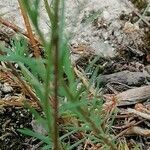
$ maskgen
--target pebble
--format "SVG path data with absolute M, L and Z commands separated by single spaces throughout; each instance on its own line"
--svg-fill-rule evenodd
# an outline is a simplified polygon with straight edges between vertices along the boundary
M 8 83 L 4 83 L 1 88 L 1 91 L 4 93 L 9 93 L 13 91 L 13 89 Z
M 47 135 L 47 132 L 43 125 L 38 123 L 36 120 L 32 120 L 31 124 L 34 131 L 41 134 L 46 135 Z

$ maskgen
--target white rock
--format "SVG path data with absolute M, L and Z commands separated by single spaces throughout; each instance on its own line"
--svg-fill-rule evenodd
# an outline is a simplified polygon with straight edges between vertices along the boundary
M 44 127 L 45 126 L 39 123 L 35 120 L 32 120 L 31 124 L 34 131 L 41 134 L 45 135 L 49 134 L 48 133 Z
M 7 93 L 14 91 L 13 90 L 13 89 L 8 83 L 4 83 L 1 89 L 2 92 Z
M 108 41 L 103 42 L 103 41 L 100 40 L 100 41 L 95 42 L 91 44 L 91 47 L 96 51 L 94 52 L 98 55 L 101 55 L 105 57 L 114 57 L 115 56 L 115 52 L 113 47 L 108 43 Z
M 85 42 L 86 42 L 93 47 L 94 43 L 96 43 L 95 47 L 97 52 L 101 53 L 105 56 L 113 56 L 115 52 L 112 52 L 116 50 L 110 46 L 102 41 L 102 39 L 99 39 L 100 34 L 104 40 L 111 36 L 112 31 L 117 31 L 117 37 L 122 32 L 121 27 L 122 22 L 119 20 L 119 16 L 122 14 L 123 10 L 125 14 L 128 14 L 133 11 L 132 9 L 127 6 L 123 0 L 66 0 L 66 7 L 65 11 L 66 17 L 66 30 L 65 28 L 66 33 L 70 33 L 69 39 L 71 40 L 75 40 L 80 43 L 84 41 Z M 10 21 L 11 21 L 22 28 L 24 28 L 24 23 L 22 17 L 18 8 L 18 5 L 17 0 L 9 1 L 11 0 L 2 0 L 1 3 L 0 8 L 4 15 L 2 15 Z M 47 23 L 49 19 L 48 20 L 48 16 L 45 12 L 45 9 L 43 3 L 43 1 L 39 1 L 41 2 L 41 7 L 39 8 L 40 16 L 41 16 L 40 21 L 40 28 L 43 32 L 46 38 L 50 35 L 49 32 L 50 27 Z M 96 12 L 97 14 L 96 15 L 98 19 L 99 20 L 103 19 L 104 21 L 103 23 L 107 26 L 106 30 L 101 29 L 97 29 L 93 26 L 92 22 L 82 23 L 84 19 L 88 18 L 91 14 L 91 12 Z M 119 41 L 122 41 L 127 44 L 130 42 L 125 40 L 128 39 L 123 37 L 119 37 Z M 97 30 L 97 35 L 92 33 L 96 33 Z M 109 41 L 112 42 L 113 45 L 113 40 Z M 129 37 L 128 37 L 129 40 L 131 38 Z M 115 42 L 118 40 L 114 40 Z M 101 40 L 101 42 L 98 41 Z

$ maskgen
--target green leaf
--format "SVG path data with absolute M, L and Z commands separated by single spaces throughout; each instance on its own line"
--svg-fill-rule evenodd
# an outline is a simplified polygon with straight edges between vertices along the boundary
M 0 61 L 10 61 L 18 63 L 21 63 L 29 67 L 33 75 L 38 78 L 39 76 L 43 81 L 45 78 L 46 69 L 44 64 L 45 62 L 45 60 L 41 59 L 28 58 L 23 56 L 19 56 L 18 54 L 14 54 L 13 52 L 9 54 L 7 55 L 9 56 L 0 56 Z
M 59 64 L 63 67 L 62 71 L 63 69 L 65 73 L 69 82 L 68 83 L 71 89 L 74 90 L 75 90 L 73 86 L 75 82 L 75 79 L 73 69 L 71 63 L 69 50 L 67 44 L 68 43 L 64 43 L 63 47 L 61 48 L 63 49 L 62 52 L 60 60 L 62 60 L 62 64 Z
M 46 145 L 42 147 L 42 150 L 48 150 L 52 149 L 52 146 L 50 145 Z
M 19 129 L 17 130 L 23 134 L 25 134 L 25 135 L 34 137 L 44 142 L 45 143 L 50 144 L 48 145 L 52 144 L 52 141 L 50 141 L 48 136 L 45 136 L 39 133 L 38 133 L 26 128 L 22 129 Z
M 67 133 L 60 137 L 60 140 L 62 140 L 74 133 L 78 131 L 77 130 L 73 130 L 73 131 Z
M 85 72 L 89 72 L 91 68 L 93 68 L 95 63 L 100 59 L 101 55 L 97 56 L 90 62 L 90 63 L 85 70 Z
M 75 148 L 80 144 L 86 140 L 86 138 L 84 138 L 78 141 L 74 144 L 69 147 L 69 150 L 71 150 Z
M 42 83 L 39 82 L 37 78 L 32 75 L 32 74 L 23 64 L 19 63 L 20 64 L 20 68 L 21 68 L 23 74 L 32 87 L 34 89 L 37 96 L 37 97 L 41 98 L 39 99 L 42 103 L 42 101 L 44 97 L 44 88 L 42 84 Z
M 12 39 L 11 42 L 12 47 L 13 51 L 12 53 L 20 56 L 24 56 L 27 55 L 27 41 L 25 40 L 26 39 L 20 36 L 18 38 L 20 39 L 14 38 Z

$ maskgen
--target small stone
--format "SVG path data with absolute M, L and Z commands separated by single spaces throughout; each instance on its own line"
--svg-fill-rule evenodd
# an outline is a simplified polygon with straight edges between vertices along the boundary
M 20 116 L 23 117 L 25 116 L 21 113 Z
M 12 116 L 12 117 L 16 115 L 15 114 L 13 111 Z
M 109 36 L 107 32 L 105 32 L 103 33 L 103 37 L 106 41 L 107 40 Z
M 13 91 L 13 89 L 8 83 L 4 83 L 1 89 L 1 91 L 5 93 L 9 93 Z
M 17 64 L 15 64 L 15 68 L 18 68 L 20 66 Z
M 112 17 L 110 17 L 110 13 L 107 11 L 103 11 L 103 15 L 104 19 L 108 20 Z
M 118 31 L 114 31 L 114 36 L 118 37 L 120 34 L 120 32 Z
M 21 123 L 20 128 L 23 128 L 23 125 Z
M 43 125 L 38 123 L 36 120 L 32 120 L 31 124 L 34 131 L 41 134 L 46 135 L 47 135 L 47 132 Z

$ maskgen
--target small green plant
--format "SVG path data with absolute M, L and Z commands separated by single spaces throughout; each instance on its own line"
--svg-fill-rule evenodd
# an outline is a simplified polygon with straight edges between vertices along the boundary
M 39 37 L 43 47 L 44 55 L 40 58 L 33 58 L 29 57 L 28 47 L 27 42 L 24 38 L 19 39 L 13 39 L 12 42 L 13 43 L 11 48 L 3 48 L 3 53 L 7 54 L 0 57 L 0 61 L 14 62 L 18 64 L 20 68 L 22 76 L 22 80 L 25 80 L 32 88 L 40 104 L 42 110 L 44 113 L 44 117 L 34 109 L 29 106 L 28 107 L 39 124 L 42 124 L 46 131 L 47 131 L 47 135 L 43 135 L 35 132 L 29 129 L 19 129 L 19 131 L 29 136 L 31 136 L 41 140 L 44 143 L 42 149 L 54 149 L 56 150 L 67 149 L 67 150 L 75 148 L 80 144 L 85 142 L 86 140 L 90 140 L 94 144 L 99 143 L 103 149 L 108 149 L 115 150 L 117 149 L 114 143 L 113 138 L 109 135 L 111 127 L 106 124 L 104 128 L 105 118 L 102 111 L 102 100 L 94 95 L 93 96 L 92 100 L 88 100 L 89 91 L 90 87 L 78 86 L 80 81 L 76 79 L 74 73 L 73 68 L 71 64 L 67 38 L 64 33 L 65 23 L 65 15 L 64 17 L 65 4 L 64 0 L 53 0 L 50 5 L 47 0 L 44 0 L 46 10 L 50 20 L 49 21 L 51 27 L 49 40 L 46 40 L 39 26 L 39 14 L 40 0 L 20 0 L 21 4 L 22 4 L 31 20 L 36 32 Z M 71 142 L 68 137 L 77 133 L 80 134 L 79 138 L 75 142 Z M 92 78 L 96 78 L 96 72 L 94 72 Z M 112 123 L 110 119 L 110 124 Z M 62 122 L 59 120 L 63 120 Z

